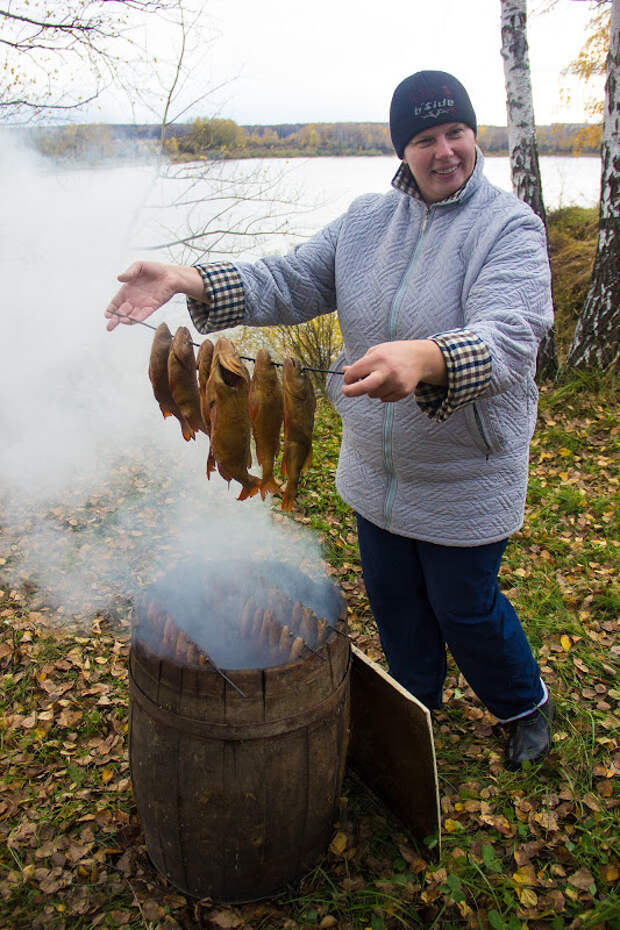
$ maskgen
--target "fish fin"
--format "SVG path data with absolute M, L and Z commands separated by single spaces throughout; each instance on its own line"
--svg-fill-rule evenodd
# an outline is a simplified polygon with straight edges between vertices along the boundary
M 313 456 L 312 452 L 312 448 L 311 448 L 302 466 L 301 470 L 301 474 L 305 474 L 311 466 Z
M 218 464 L 218 470 L 220 475 L 227 483 L 230 487 L 230 481 L 232 480 L 232 476 L 229 474 Z
M 173 415 L 171 411 L 166 407 L 164 405 L 160 404 L 160 409 L 164 419 L 169 417 Z
M 248 476 L 251 480 L 250 482 L 243 484 L 241 492 L 237 499 L 241 501 L 252 497 L 257 494 L 260 488 L 260 480 L 252 476 Z
M 285 491 L 282 501 L 281 506 L 282 511 L 289 512 L 293 507 L 295 500 L 295 494 Z
M 281 488 L 273 476 L 267 478 L 262 480 L 260 488 L 261 499 L 265 501 L 266 493 L 270 493 L 278 495 L 282 494 Z
M 210 480 L 210 476 L 212 472 L 216 469 L 216 464 L 212 449 L 210 449 L 207 459 L 206 466 L 206 471 L 207 479 Z
M 189 423 L 184 419 L 179 422 L 181 422 L 181 428 L 183 437 L 186 441 L 195 440 L 195 433 L 193 429 Z
M 257 401 L 250 399 L 248 402 L 248 411 L 251 423 L 254 423 L 258 412 L 259 406 Z

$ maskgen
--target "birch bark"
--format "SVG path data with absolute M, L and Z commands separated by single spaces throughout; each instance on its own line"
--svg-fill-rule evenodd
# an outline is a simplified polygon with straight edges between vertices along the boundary
M 512 183 L 515 195 L 527 203 L 541 219 L 547 229 L 546 211 L 544 205 L 536 137 L 527 37 L 526 0 L 501 0 L 501 30 L 507 105 L 507 121 Z M 537 372 L 540 377 L 553 377 L 557 370 L 557 357 L 554 331 L 552 328 L 542 342 L 538 352 Z
M 590 285 L 566 361 L 566 366 L 579 368 L 592 367 L 607 369 L 616 364 L 620 356 L 620 0 L 613 0 L 610 28 L 609 50 L 607 55 L 603 131 L 601 154 L 601 189 L 597 251 Z

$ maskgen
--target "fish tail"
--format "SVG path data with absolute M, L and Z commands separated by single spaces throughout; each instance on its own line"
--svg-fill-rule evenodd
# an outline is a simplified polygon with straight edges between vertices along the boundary
M 168 417 L 172 416 L 172 414 L 170 410 L 164 406 L 160 404 L 160 409 L 164 418 L 168 418 Z

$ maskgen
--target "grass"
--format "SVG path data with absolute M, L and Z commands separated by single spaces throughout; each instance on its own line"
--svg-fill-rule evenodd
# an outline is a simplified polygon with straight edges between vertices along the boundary
M 122 591 L 111 592 L 109 609 L 58 621 L 58 610 L 20 569 L 19 533 L 6 532 L 7 548 L 0 561 L 0 732 L 4 761 L 0 784 L 0 926 L 5 930 L 91 930 L 95 928 L 246 928 L 250 930 L 456 928 L 507 930 L 617 930 L 620 926 L 620 739 L 618 664 L 617 388 L 611 379 L 579 378 L 542 389 L 539 422 L 531 447 L 531 477 L 524 528 L 509 543 L 499 579 L 522 618 L 557 706 L 553 753 L 541 764 L 515 774 L 502 767 L 503 733 L 450 662 L 445 705 L 434 721 L 442 811 L 442 855 L 436 862 L 433 851 L 414 841 L 353 776 L 346 776 L 335 832 L 345 836 L 299 884 L 272 901 L 232 908 L 187 900 L 156 873 L 149 862 L 131 794 L 127 757 L 127 657 L 131 607 Z M 353 516 L 337 495 L 333 483 L 339 442 L 339 420 L 329 406 L 320 404 L 315 437 L 315 459 L 293 513 L 297 525 L 320 535 L 325 558 L 347 597 L 352 638 L 374 658 L 381 654 L 361 579 Z M 160 514 L 162 489 L 129 460 L 119 472 L 118 495 L 129 496 L 146 524 Z M 103 490 L 90 509 L 115 544 L 114 495 Z M 79 513 L 65 509 L 57 516 L 80 533 Z M 126 558 L 132 560 L 131 540 L 124 540 Z

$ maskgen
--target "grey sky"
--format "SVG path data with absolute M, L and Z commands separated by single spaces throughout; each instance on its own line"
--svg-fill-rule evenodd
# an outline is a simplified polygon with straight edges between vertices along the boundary
M 192 56 L 192 73 L 197 88 L 226 84 L 189 115 L 220 115 L 244 124 L 325 121 L 386 121 L 392 90 L 403 77 L 424 67 L 452 71 L 468 89 L 481 124 L 506 124 L 503 67 L 500 51 L 500 0 L 412 0 L 404 5 L 365 0 L 316 0 L 302 4 L 281 0 L 211 0 L 207 5 L 210 24 L 205 35 L 212 39 Z M 528 30 L 536 122 L 584 122 L 584 91 L 576 80 L 563 77 L 561 72 L 580 49 L 593 3 L 559 0 L 550 12 L 543 12 L 548 0 L 528 2 Z M 150 45 L 161 59 L 174 55 L 174 33 L 165 23 L 149 19 L 145 32 Z M 99 119 L 127 119 L 126 108 L 105 97 Z M 571 106 L 562 101 L 560 88 L 569 86 L 573 94 Z M 136 118 L 146 118 L 145 111 L 137 109 Z

